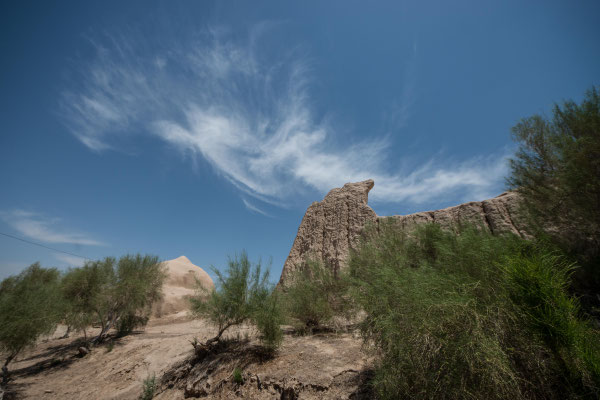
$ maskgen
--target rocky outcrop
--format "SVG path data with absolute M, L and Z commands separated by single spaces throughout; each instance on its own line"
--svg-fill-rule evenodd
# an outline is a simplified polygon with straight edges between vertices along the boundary
M 423 212 L 406 215 L 398 215 L 386 217 L 378 217 L 378 223 L 392 221 L 399 224 L 405 229 L 409 230 L 420 224 L 427 223 L 436 223 L 446 229 L 457 230 L 460 225 L 467 223 L 481 226 L 493 233 L 509 232 L 523 237 L 527 236 L 523 225 L 518 223 L 518 214 L 517 210 L 518 196 L 515 192 L 506 192 L 494 198 L 482 201 L 465 203 L 460 205 L 439 210 Z
M 379 224 L 388 222 L 397 223 L 407 230 L 424 223 L 436 223 L 447 229 L 455 230 L 462 224 L 468 223 L 479 225 L 493 233 L 510 232 L 523 237 L 527 236 L 523 224 L 519 222 L 517 210 L 518 196 L 515 192 L 507 192 L 488 200 L 467 203 L 444 209 L 405 215 L 379 216 L 367 205 L 369 192 L 374 186 L 373 179 L 360 182 L 346 184 L 341 188 L 336 188 L 330 191 L 321 202 L 314 202 L 306 211 L 299 228 L 291 250 L 282 270 L 279 286 L 284 287 L 289 284 L 290 278 L 303 264 L 307 258 L 323 261 L 333 269 L 334 273 L 345 267 L 350 251 L 355 248 L 364 227 L 369 223 Z
M 364 227 L 368 222 L 377 223 L 377 214 L 367 205 L 368 193 L 374 185 L 374 180 L 367 180 L 356 183 L 347 183 L 341 188 L 336 188 L 330 191 L 321 202 L 315 202 L 310 205 L 303 218 L 291 250 L 283 268 L 279 284 L 284 287 L 294 273 L 301 267 L 307 257 L 327 263 L 336 273 L 344 266 L 349 254 L 350 249 L 355 246 Z

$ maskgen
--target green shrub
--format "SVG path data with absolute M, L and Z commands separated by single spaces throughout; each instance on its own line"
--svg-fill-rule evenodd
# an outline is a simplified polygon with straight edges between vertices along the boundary
M 147 313 L 140 315 L 134 313 L 130 313 L 121 317 L 116 324 L 117 336 L 124 336 L 129 334 L 134 331 L 138 327 L 145 326 L 150 318 Z
M 521 194 L 523 209 L 529 218 L 529 227 L 550 237 L 573 255 L 583 267 L 577 273 L 578 283 L 577 288 L 581 293 L 588 292 L 586 298 L 598 304 L 597 294 L 600 290 L 600 275 L 598 269 L 600 262 L 600 92 L 593 86 L 585 95 L 580 105 L 570 100 L 554 106 L 551 118 L 535 115 L 523 119 L 512 128 L 513 139 L 519 144 L 518 151 L 510 161 L 511 173 L 507 180 L 509 186 Z
M 83 330 L 92 324 L 98 322 L 102 328 L 100 333 L 93 342 L 101 342 L 112 327 L 116 327 L 120 334 L 125 334 L 140 326 L 144 326 L 147 322 L 153 304 L 160 299 L 162 292 L 162 285 L 166 275 L 163 267 L 156 256 L 142 255 L 125 255 L 118 260 L 112 257 L 108 257 L 102 260 L 88 262 L 82 267 L 69 270 L 63 278 L 62 287 L 63 296 L 68 306 L 66 320 L 78 329 Z
M 271 292 L 259 302 L 256 308 L 253 316 L 253 320 L 257 327 L 260 333 L 260 338 L 262 343 L 266 350 L 273 351 L 279 347 L 283 339 L 283 333 L 280 326 L 285 322 L 283 311 L 280 305 L 278 293 L 274 292 Z
M 236 384 L 240 384 L 240 385 L 244 383 L 243 375 L 242 374 L 242 370 L 238 367 L 236 367 L 233 371 L 232 375 L 233 379 L 233 380 Z
M 567 293 L 570 283 L 569 278 L 575 266 L 553 250 L 541 250 L 524 247 L 520 253 L 509 256 L 503 265 L 511 298 L 525 313 L 530 324 L 541 336 L 547 345 L 562 363 L 565 370 L 581 387 L 592 386 L 600 389 L 600 338 L 597 331 L 579 317 L 580 313 L 578 301 Z
M 151 400 L 154 396 L 155 393 L 158 386 L 155 375 L 153 374 L 152 376 L 148 376 L 143 382 L 143 391 L 139 398 L 141 400 Z
M 114 325 L 121 321 L 125 321 L 123 329 L 127 331 L 146 324 L 151 312 L 152 305 L 162 297 L 162 287 L 166 274 L 163 266 L 155 256 L 136 254 L 138 255 L 127 255 L 119 259 L 115 273 L 116 281 L 112 291 L 111 301 L 115 305 L 108 310 L 112 316 Z
M 62 315 L 62 305 L 59 288 L 59 273 L 55 268 L 47 269 L 43 268 L 36 262 L 19 274 L 5 279 L 0 284 L 0 350 L 6 353 L 7 357 L 2 368 L 3 380 L 5 384 L 8 379 L 8 366 L 15 356 L 28 346 L 34 345 L 39 337 L 53 332 Z
M 344 302 L 343 297 L 346 287 L 346 281 L 344 277 L 336 277 L 330 268 L 326 267 L 323 262 L 308 259 L 302 267 L 290 277 L 291 284 L 285 288 L 284 300 L 286 312 L 299 331 L 309 332 L 328 323 L 334 315 L 342 314 Z
M 213 271 L 217 277 L 216 288 L 206 295 L 206 290 L 199 284 L 197 295 L 191 298 L 192 310 L 197 316 L 207 319 L 217 327 L 217 335 L 207 341 L 204 345 L 210 345 L 219 341 L 222 335 L 228 328 L 248 322 L 252 322 L 256 324 L 261 332 L 263 343 L 273 349 L 278 346 L 281 340 L 279 324 L 281 314 L 277 302 L 277 297 L 271 294 L 273 287 L 268 281 L 269 273 L 268 269 L 263 272 L 260 260 L 253 268 L 245 251 L 238 256 L 229 259 L 227 271 L 223 273 L 212 266 Z
M 382 398 L 452 399 L 461 398 L 517 399 L 540 398 L 576 398 L 580 396 L 595 396 L 597 386 L 594 369 L 598 354 L 596 345 L 583 345 L 583 340 L 557 340 L 561 331 L 588 332 L 583 336 L 597 344 L 597 337 L 577 315 L 576 301 L 568 296 L 565 287 L 549 269 L 563 271 L 557 275 L 569 279 L 561 260 L 549 258 L 547 250 L 525 242 L 513 236 L 495 236 L 473 227 L 462 227 L 459 235 L 444 231 L 435 225 L 424 225 L 409 234 L 392 224 L 380 224 L 379 234 L 371 232 L 350 258 L 351 294 L 367 315 L 360 328 L 366 344 L 371 345 L 380 357 L 373 382 L 377 395 Z M 529 257 L 540 257 L 548 263 L 543 269 L 526 263 Z M 532 282 L 553 290 L 542 290 L 542 294 L 530 294 Z M 549 323 L 557 327 L 557 331 L 549 331 Z M 549 343 L 562 343 L 555 348 Z M 578 337 L 574 332 L 566 336 Z
M 104 280 L 100 273 L 99 268 L 92 271 L 88 267 L 69 269 L 62 277 L 60 288 L 64 306 L 64 321 L 69 330 L 82 331 L 87 339 L 86 329 L 97 321 L 98 316 L 94 310 L 99 302 L 99 295 L 101 291 Z

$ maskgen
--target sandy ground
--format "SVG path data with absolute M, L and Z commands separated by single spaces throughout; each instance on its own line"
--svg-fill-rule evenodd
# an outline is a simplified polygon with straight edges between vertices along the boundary
M 38 399 L 137 399 L 142 391 L 143 379 L 155 375 L 159 381 L 164 373 L 183 363 L 192 356 L 193 352 L 190 342 L 194 337 L 204 341 L 215 334 L 215 329 L 202 320 L 191 320 L 181 313 L 171 317 L 151 320 L 145 330 L 95 347 L 90 354 L 82 358 L 77 356 L 80 337 L 76 335 L 66 339 L 59 339 L 64 330 L 59 329 L 52 337 L 41 341 L 36 347 L 21 354 L 10 366 L 13 380 L 10 389 L 16 392 L 17 398 Z M 221 360 L 218 368 L 200 372 L 211 381 L 220 382 L 220 390 L 200 396 L 207 398 L 282 398 L 281 393 L 285 385 L 294 385 L 306 394 L 297 398 L 349 398 L 348 393 L 356 391 L 357 379 L 340 382 L 339 377 L 348 374 L 358 375 L 369 362 L 361 349 L 361 340 L 354 335 L 346 333 L 298 337 L 287 334 L 281 348 L 275 357 L 265 361 L 259 361 L 246 357 L 247 350 L 241 347 L 228 355 L 234 358 L 227 363 Z M 157 395 L 159 399 L 184 399 L 186 382 L 183 380 L 170 388 L 163 386 Z M 242 388 L 232 384 L 231 373 L 234 365 L 239 365 L 240 359 L 245 359 L 244 376 L 248 378 L 248 383 Z M 254 329 L 247 327 L 231 330 L 228 337 L 250 338 L 249 343 L 256 343 Z M 263 382 L 261 390 L 255 389 L 257 378 Z M 191 383 L 197 386 L 204 383 L 199 381 Z M 189 393 L 200 395 L 197 390 Z M 311 390 L 318 394 L 310 396 Z
M 76 335 L 66 339 L 55 338 L 65 331 L 59 329 L 53 338 L 42 341 L 36 348 L 23 353 L 10 365 L 11 375 L 14 380 L 11 386 L 18 394 L 18 398 L 61 399 L 136 399 L 140 392 L 143 380 L 154 373 L 158 378 L 170 364 L 181 360 L 187 356 L 192 348 L 189 342 L 194 336 L 207 337 L 213 332 L 203 321 L 172 317 L 167 319 L 151 321 L 145 330 L 113 341 L 95 347 L 89 355 L 83 358 L 77 357 L 80 337 Z

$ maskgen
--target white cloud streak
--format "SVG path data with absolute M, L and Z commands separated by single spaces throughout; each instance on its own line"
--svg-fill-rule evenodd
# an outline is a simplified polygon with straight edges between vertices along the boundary
M 259 208 L 245 198 L 242 198 L 242 200 L 247 209 L 248 209 L 253 212 L 260 214 L 264 216 L 271 217 L 271 215 Z
M 104 246 L 105 244 L 92 238 L 86 234 L 73 232 L 66 232 L 56 227 L 60 223 L 60 219 L 54 218 L 49 218 L 39 214 L 23 210 L 15 210 L 0 212 L 0 218 L 23 236 L 35 240 L 46 243 L 58 243 L 95 246 Z
M 83 69 L 86 73 L 83 85 L 65 92 L 62 99 L 65 120 L 72 133 L 91 150 L 98 151 L 115 148 L 133 132 L 146 132 L 194 159 L 205 159 L 217 172 L 246 194 L 269 203 L 281 205 L 294 196 L 308 189 L 326 192 L 347 182 L 373 178 L 377 183 L 370 196 L 374 202 L 409 202 L 418 204 L 457 192 L 472 200 L 495 194 L 505 172 L 505 157 L 478 158 L 461 162 L 434 159 L 407 173 L 393 173 L 385 155 L 390 151 L 390 143 L 385 136 L 348 144 L 341 133 L 325 119 L 320 121 L 314 117 L 309 96 L 309 64 L 294 51 L 278 55 L 278 60 L 268 60 L 258 46 L 265 27 L 260 26 L 250 32 L 248 41 L 242 43 L 214 30 L 201 36 L 198 41 L 169 46 L 165 51 L 140 52 L 135 40 L 110 37 L 106 46 L 95 44 L 97 57 Z M 415 83 L 410 83 L 396 117 L 405 125 Z

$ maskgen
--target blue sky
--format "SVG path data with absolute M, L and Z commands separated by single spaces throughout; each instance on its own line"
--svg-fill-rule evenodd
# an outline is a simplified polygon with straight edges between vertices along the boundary
M 537 113 L 549 114 L 553 103 L 568 99 L 580 100 L 588 87 L 600 84 L 600 54 L 598 50 L 600 3 L 593 1 L 486 1 L 360 2 L 356 1 L 306 2 L 153 2 L 149 1 L 51 2 L 19 1 L 0 4 L 0 232 L 91 259 L 134 252 L 151 253 L 168 260 L 185 254 L 196 265 L 222 267 L 228 257 L 245 248 L 253 260 L 272 258 L 272 280 L 277 280 L 307 206 L 346 182 L 374 178 L 369 204 L 381 215 L 404 214 L 498 196 L 505 188 L 506 160 L 514 150 L 509 130 L 520 118 Z M 0 278 L 14 274 L 35 261 L 62 268 L 81 264 L 83 259 L 0 236 Z

